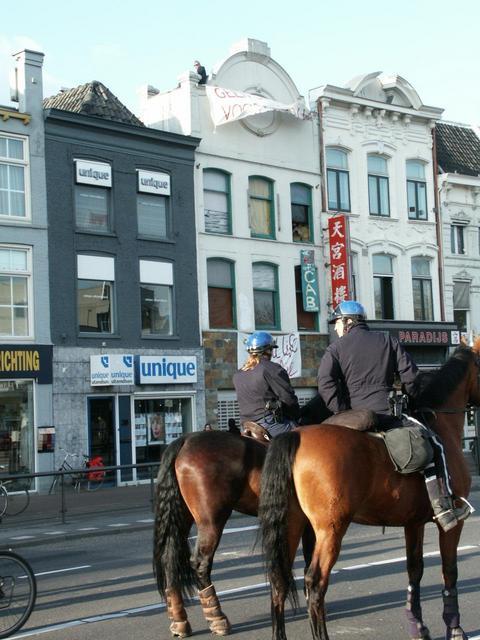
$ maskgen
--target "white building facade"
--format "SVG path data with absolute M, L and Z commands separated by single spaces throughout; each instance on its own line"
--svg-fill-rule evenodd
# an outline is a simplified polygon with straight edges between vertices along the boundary
M 322 170 L 325 199 L 323 204 L 325 228 L 329 217 L 341 214 L 347 215 L 350 229 L 351 296 L 363 303 L 374 326 L 388 331 L 398 337 L 420 364 L 433 365 L 442 361 L 448 347 L 456 341 L 455 327 L 442 324 L 445 318 L 442 295 L 442 278 L 435 185 L 435 165 L 432 133 L 443 109 L 423 105 L 415 89 L 403 78 L 376 72 L 355 78 L 345 87 L 326 85 L 312 91 L 310 97 L 318 106 L 321 131 L 323 165 Z
M 178 89 L 160 94 L 149 88 L 144 93 L 140 116 L 147 125 L 202 138 L 196 156 L 195 187 L 201 329 L 206 357 L 207 417 L 215 423 L 215 411 L 220 426 L 225 426 L 227 417 L 235 417 L 231 378 L 237 366 L 237 337 L 259 328 L 281 334 L 296 333 L 302 357 L 302 370 L 297 381 L 300 386 L 315 387 L 314 376 L 320 355 L 318 331 L 326 332 L 327 296 L 323 282 L 324 258 L 322 246 L 320 169 L 317 121 L 315 115 L 304 113 L 303 100 L 290 76 L 272 57 L 266 43 L 248 39 L 235 45 L 227 58 L 217 65 L 206 86 L 198 84 L 198 76 L 192 72 L 180 77 Z M 320 280 L 317 311 L 304 311 L 300 286 L 301 250 L 310 251 Z M 276 105 L 272 110 L 236 120 L 238 113 L 253 113 L 257 102 L 275 101 Z M 225 123 L 214 125 L 214 110 L 224 115 Z M 297 115 L 283 111 L 289 108 Z

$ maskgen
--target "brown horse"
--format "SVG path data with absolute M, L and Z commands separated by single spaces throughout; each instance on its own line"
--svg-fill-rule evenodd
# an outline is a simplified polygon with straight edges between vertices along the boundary
M 197 588 L 203 612 L 213 634 L 226 636 L 230 631 L 230 623 L 222 610 L 211 579 L 212 562 L 224 528 L 233 510 L 252 516 L 257 516 L 261 474 L 267 446 L 249 438 L 223 431 L 198 432 L 179 438 L 169 445 L 163 454 L 157 480 L 154 534 L 154 565 L 159 592 L 166 601 L 168 614 L 171 620 L 170 631 L 174 636 L 185 637 L 192 633 L 184 605 L 184 598 L 193 595 Z M 330 413 L 319 396 L 302 408 L 302 422 L 307 425 L 312 415 L 327 417 Z M 310 529 L 303 534 L 303 547 L 306 560 L 309 564 L 313 547 L 313 536 Z M 193 523 L 197 526 L 197 539 L 194 551 L 191 553 L 188 537 Z
M 285 598 L 296 594 L 292 566 L 301 533 L 307 521 L 312 524 L 316 541 L 311 563 L 305 574 L 305 583 L 312 636 L 317 640 L 328 640 L 324 604 L 330 574 L 339 554 L 343 538 L 351 522 L 369 525 L 404 526 L 409 582 L 406 613 L 411 638 L 429 640 L 431 635 L 423 621 L 420 600 L 420 583 L 423 573 L 423 540 L 425 524 L 433 517 L 422 474 L 402 475 L 396 472 L 381 439 L 373 435 L 328 424 L 328 418 L 324 424 L 281 435 L 271 443 L 263 468 L 260 508 L 261 531 L 268 575 L 272 586 L 272 623 L 274 640 L 285 640 L 284 610 Z M 462 450 L 462 434 L 467 403 L 480 405 L 479 366 L 480 338 L 471 348 L 460 346 L 443 367 L 435 373 L 418 398 L 418 407 L 432 418 L 428 425 L 440 436 L 444 446 L 455 495 L 468 497 L 471 481 Z M 461 627 L 457 596 L 457 550 L 463 522 L 446 533 L 439 529 L 444 586 L 443 594 L 443 618 L 447 628 L 446 640 L 467 640 Z

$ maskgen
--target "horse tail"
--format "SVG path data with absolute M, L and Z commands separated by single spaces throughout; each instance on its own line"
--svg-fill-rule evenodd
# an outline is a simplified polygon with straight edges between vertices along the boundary
M 298 432 L 292 431 L 274 438 L 269 446 L 262 473 L 259 511 L 260 523 L 260 531 L 267 574 L 275 591 L 283 593 L 288 597 L 294 607 L 298 605 L 297 591 L 292 569 L 292 564 L 289 559 L 290 555 L 288 540 L 288 516 L 290 499 L 294 493 L 292 466 L 300 443 L 300 436 Z
M 196 576 L 190 562 L 191 551 L 188 540 L 188 535 L 190 528 L 190 522 L 188 508 L 182 496 L 175 472 L 175 461 L 185 442 L 185 437 L 180 437 L 171 443 L 166 449 L 162 456 L 157 479 L 157 485 L 155 499 L 155 516 L 153 550 L 153 562 L 158 590 L 161 596 L 166 600 L 166 590 L 172 588 L 181 592 L 183 597 L 192 596 L 197 585 Z

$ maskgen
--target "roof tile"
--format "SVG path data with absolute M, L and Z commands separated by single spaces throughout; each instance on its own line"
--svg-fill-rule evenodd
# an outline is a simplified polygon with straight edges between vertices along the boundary
M 443 173 L 455 173 L 474 176 L 480 175 L 480 139 L 472 128 L 467 125 L 457 125 L 438 122 L 435 129 L 438 165 Z

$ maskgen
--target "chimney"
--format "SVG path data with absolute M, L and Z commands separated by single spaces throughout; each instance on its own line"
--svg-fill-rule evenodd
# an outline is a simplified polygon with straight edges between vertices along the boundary
M 17 53 L 13 56 L 16 62 L 15 72 L 13 76 L 16 86 L 11 88 L 12 94 L 16 99 L 19 104 L 19 111 L 23 113 L 28 113 L 33 116 L 42 117 L 43 111 L 43 93 L 42 70 L 44 55 L 43 53 L 26 49 Z

